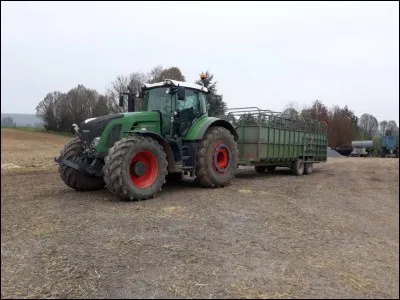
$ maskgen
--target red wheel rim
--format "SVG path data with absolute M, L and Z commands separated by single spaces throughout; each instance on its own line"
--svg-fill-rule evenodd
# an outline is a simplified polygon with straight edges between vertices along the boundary
M 214 159 L 215 168 L 219 173 L 223 173 L 229 164 L 229 154 L 228 150 L 224 144 L 225 143 L 220 142 L 215 146 L 213 155 Z
M 158 173 L 158 163 L 155 155 L 148 151 L 143 151 L 135 154 L 131 159 L 129 169 L 131 181 L 136 187 L 141 188 L 147 188 L 151 186 L 155 181 L 157 177 Z M 136 174 L 135 169 L 139 164 L 143 168 L 144 166 L 144 172 L 141 174 Z

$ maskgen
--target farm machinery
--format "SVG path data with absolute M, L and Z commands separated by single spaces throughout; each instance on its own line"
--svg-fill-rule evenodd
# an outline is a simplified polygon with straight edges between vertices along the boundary
M 106 188 L 123 200 L 140 200 L 152 198 L 159 192 L 168 178 L 190 179 L 205 187 L 212 188 L 226 186 L 231 182 L 239 165 L 253 166 L 258 173 L 271 172 L 277 167 L 289 167 L 295 175 L 312 174 L 313 163 L 325 162 L 327 158 L 327 141 L 326 124 L 317 121 L 298 118 L 291 118 L 280 113 L 259 109 L 254 107 L 231 109 L 217 117 L 209 117 L 206 101 L 207 88 L 201 85 L 171 80 L 166 80 L 162 82 L 142 85 L 138 94 L 130 92 L 120 96 L 119 105 L 123 106 L 127 95 L 128 112 L 113 114 L 85 120 L 79 125 L 73 124 L 76 136 L 67 144 L 55 160 L 59 165 L 60 176 L 66 185 L 78 191 L 91 191 Z M 141 111 L 134 111 L 135 103 L 140 98 L 142 105 Z
M 382 136 L 381 139 L 380 151 L 381 157 L 394 157 L 398 158 L 399 156 L 399 136 Z

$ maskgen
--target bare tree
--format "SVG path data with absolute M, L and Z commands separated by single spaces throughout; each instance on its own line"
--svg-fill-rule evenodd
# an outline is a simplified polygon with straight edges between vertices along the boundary
M 395 121 L 391 120 L 390 120 L 387 125 L 387 128 L 385 134 L 389 136 L 398 136 L 399 134 L 399 129 Z
M 372 139 L 372 138 L 378 131 L 378 123 L 377 119 L 373 116 L 369 114 L 363 114 L 360 118 L 359 122 L 359 126 L 363 132 L 365 136 L 366 139 Z
M 296 103 L 294 102 L 289 102 L 285 107 L 283 112 L 282 114 L 289 117 L 290 118 L 294 118 L 298 116 L 299 116 L 298 108 Z
M 156 66 L 149 74 L 149 82 L 151 83 L 160 82 L 164 80 L 169 79 L 180 81 L 185 81 L 185 78 L 181 71 L 178 67 L 172 67 L 165 69 L 164 69 L 160 66 Z
M 134 94 L 140 91 L 140 86 L 148 81 L 149 75 L 143 74 L 145 73 L 136 72 L 132 73 L 128 76 L 123 75 L 119 75 L 111 84 L 106 91 L 106 95 L 110 112 L 114 113 L 125 112 L 128 110 L 128 105 L 127 101 L 124 101 L 124 106 L 122 107 L 119 106 L 119 98 L 120 94 L 124 92 L 128 92 L 128 84 Z M 138 103 L 135 103 L 135 111 L 142 106 Z
M 379 125 L 379 132 L 381 136 L 385 136 L 387 128 L 388 122 L 384 120 L 385 121 L 380 122 Z

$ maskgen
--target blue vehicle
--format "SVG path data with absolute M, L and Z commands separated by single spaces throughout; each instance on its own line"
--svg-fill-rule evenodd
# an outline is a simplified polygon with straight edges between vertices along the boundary
M 383 157 L 394 156 L 398 158 L 399 156 L 399 137 L 397 136 L 382 136 L 381 139 L 381 157 Z

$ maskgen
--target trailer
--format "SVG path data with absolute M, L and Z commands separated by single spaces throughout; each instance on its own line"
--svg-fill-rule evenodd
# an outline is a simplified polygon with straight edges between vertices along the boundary
M 293 117 L 282 113 L 259 109 L 258 107 L 248 107 L 246 108 L 236 108 L 228 109 L 224 118 L 233 124 L 238 135 L 237 147 L 239 154 L 239 165 L 255 167 L 256 172 L 261 173 L 266 170 L 273 171 L 277 167 L 287 167 L 291 169 L 295 175 L 310 174 L 313 168 L 313 163 L 327 162 L 327 150 L 328 146 L 327 133 L 327 127 L 325 123 L 310 119 L 305 119 L 301 117 Z

